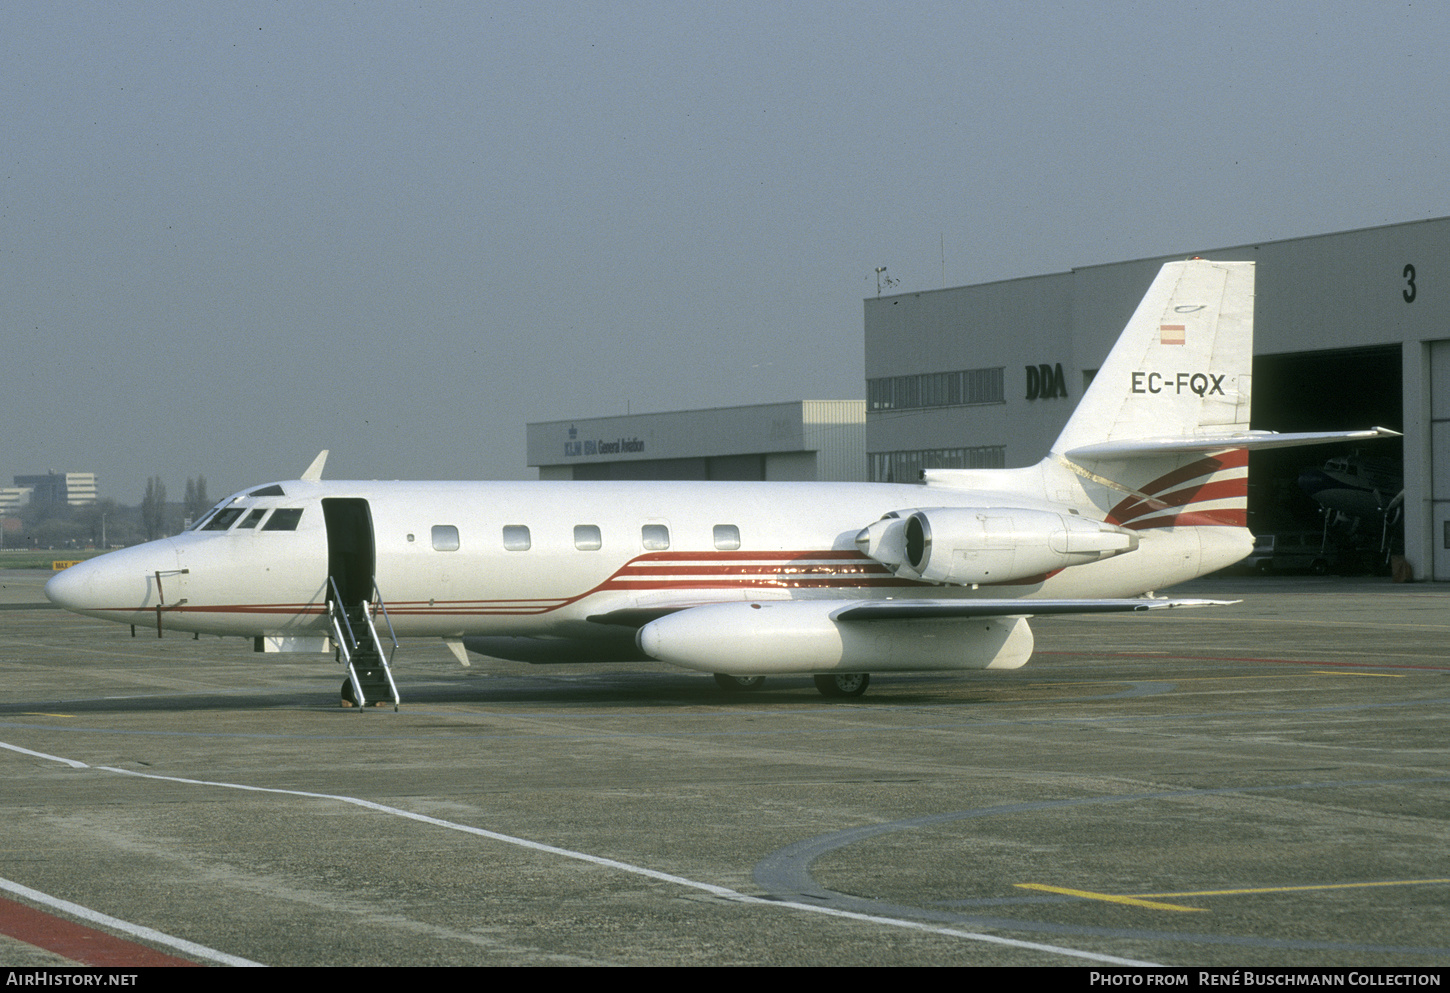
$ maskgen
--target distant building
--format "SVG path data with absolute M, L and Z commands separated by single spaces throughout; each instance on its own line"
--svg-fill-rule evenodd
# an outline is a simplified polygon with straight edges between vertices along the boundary
M 527 424 L 527 460 L 545 480 L 613 480 L 860 481 L 866 479 L 865 402 L 861 400 L 805 401 Z
M 17 512 L 29 502 L 34 490 L 30 487 L 16 487 L 0 487 L 0 515 L 5 515 Z
M 8 493 L 23 489 L 30 490 L 29 503 L 43 506 L 86 506 L 96 504 L 99 498 L 95 473 L 57 473 L 52 471 L 44 475 L 18 475 L 14 477 L 15 487 L 0 492 Z

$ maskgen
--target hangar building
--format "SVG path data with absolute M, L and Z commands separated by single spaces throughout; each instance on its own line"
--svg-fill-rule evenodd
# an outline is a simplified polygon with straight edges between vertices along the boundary
M 1297 488 L 1298 473 L 1338 454 L 1404 463 L 1403 554 L 1415 578 L 1450 581 L 1450 217 L 1353 231 L 1114 263 L 1001 282 L 866 299 L 865 304 L 866 439 L 871 479 L 903 482 L 917 478 L 922 468 L 1032 465 L 1044 455 L 1163 263 L 1188 256 L 1257 262 L 1253 428 L 1283 431 L 1338 430 L 1383 426 L 1404 432 L 1403 439 L 1372 441 L 1359 452 L 1327 446 L 1255 453 L 1250 469 L 1250 527 L 1261 534 L 1295 521 L 1313 529 L 1317 507 Z
M 806 401 L 527 424 L 527 464 L 539 469 L 539 479 L 798 481 L 861 481 L 866 478 L 865 405 L 861 400 Z

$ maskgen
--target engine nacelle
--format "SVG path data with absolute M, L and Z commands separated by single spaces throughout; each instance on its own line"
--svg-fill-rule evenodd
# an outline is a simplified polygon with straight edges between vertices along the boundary
M 959 585 L 1012 582 L 1134 551 L 1138 546 L 1138 534 L 1111 524 L 1065 513 L 1017 508 L 931 508 L 914 511 L 905 516 L 883 518 L 857 534 L 856 543 L 861 552 L 891 568 L 898 577 Z
M 741 676 L 798 673 L 917 671 L 967 669 L 1011 669 L 1023 665 L 1033 653 L 1033 637 L 1025 617 L 994 617 L 969 619 L 836 620 L 833 615 L 843 608 L 840 601 L 801 601 L 730 602 L 691 608 L 654 620 L 639 630 L 636 643 L 648 656 L 694 670 Z
M 912 511 L 891 512 L 858 533 L 855 540 L 858 550 L 863 554 L 896 570 L 904 564 L 906 555 L 905 542 L 905 516 Z

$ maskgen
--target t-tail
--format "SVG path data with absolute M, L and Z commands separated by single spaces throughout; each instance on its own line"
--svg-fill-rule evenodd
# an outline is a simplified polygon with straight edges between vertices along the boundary
M 1181 525 L 1247 527 L 1248 460 L 1252 383 L 1254 263 L 1193 260 L 1167 264 L 1162 268 L 1050 452 L 1048 462 L 1077 476 L 1082 493 L 1107 522 L 1135 530 Z
M 1255 263 L 1195 259 L 1164 264 L 1045 460 L 1028 469 L 1008 470 L 989 482 L 981 471 L 927 471 L 927 483 L 953 487 L 1006 485 L 1010 491 L 1071 506 L 1080 513 L 1134 531 L 1161 527 L 1208 526 L 1244 529 L 1247 525 L 1248 457 L 1250 450 L 1396 436 L 1384 427 L 1364 431 L 1287 434 L 1250 430 Z

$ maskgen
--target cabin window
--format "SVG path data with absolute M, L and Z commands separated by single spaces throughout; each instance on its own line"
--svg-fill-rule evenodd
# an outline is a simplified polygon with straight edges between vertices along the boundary
M 238 526 L 238 530 L 255 528 L 266 513 L 266 508 L 256 508 L 251 511 L 241 522 Z
M 503 540 L 505 549 L 511 551 L 525 551 L 531 548 L 531 539 L 529 527 L 520 525 L 509 525 L 503 527 Z
M 273 484 L 256 489 L 245 495 L 252 497 L 265 496 L 286 496 L 280 485 Z
M 602 547 L 602 538 L 600 528 L 594 525 L 575 525 L 574 530 L 574 542 L 576 549 L 589 551 L 598 550 Z
M 273 511 L 260 530 L 267 531 L 296 531 L 303 512 L 303 508 L 283 508 Z
M 641 533 L 643 547 L 647 550 L 667 550 L 670 546 L 669 528 L 664 524 L 647 524 L 642 526 Z
M 439 551 L 457 551 L 460 546 L 459 533 L 456 526 L 446 525 L 432 526 L 431 533 L 432 547 Z
M 228 508 L 215 515 L 206 525 L 203 530 L 212 531 L 225 531 L 242 515 L 244 508 Z
M 719 550 L 737 550 L 742 546 L 738 527 L 733 525 L 715 525 L 713 529 L 714 547 Z

